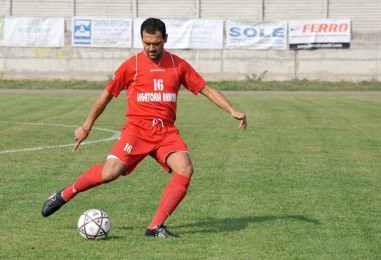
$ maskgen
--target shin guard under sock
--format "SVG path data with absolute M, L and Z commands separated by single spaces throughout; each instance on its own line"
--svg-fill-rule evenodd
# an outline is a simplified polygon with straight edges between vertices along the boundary
M 72 185 L 70 185 L 63 189 L 62 194 L 62 196 L 66 202 L 72 199 L 78 193 L 83 192 L 89 189 L 97 186 L 104 183 L 102 176 L 103 165 L 99 164 L 95 165 L 90 168 L 80 176 L 78 178 Z
M 191 178 L 187 176 L 180 174 L 175 174 L 170 180 L 167 186 L 163 192 L 159 206 L 155 215 L 150 225 L 149 224 L 149 229 L 153 229 L 156 226 L 164 223 L 164 222 L 172 213 L 180 203 L 186 195 Z

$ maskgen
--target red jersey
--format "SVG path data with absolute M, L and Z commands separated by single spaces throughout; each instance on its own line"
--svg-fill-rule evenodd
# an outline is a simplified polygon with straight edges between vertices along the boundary
M 179 90 L 181 85 L 196 95 L 199 93 L 206 84 L 205 80 L 192 68 L 190 64 L 177 56 L 165 51 L 159 64 L 156 64 L 142 51 L 124 62 L 116 71 L 113 78 L 106 87 L 107 91 L 114 96 L 117 97 L 123 89 L 126 89 L 127 101 L 128 106 L 125 114 L 129 117 L 137 116 L 139 118 L 152 120 L 158 118 L 168 122 L 174 122 L 176 119 L 177 99 Z

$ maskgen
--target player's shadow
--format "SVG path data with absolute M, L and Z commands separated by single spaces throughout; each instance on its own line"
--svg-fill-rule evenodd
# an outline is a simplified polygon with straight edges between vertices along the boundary
M 178 233 L 184 234 L 189 233 L 210 233 L 231 232 L 246 229 L 249 224 L 259 223 L 273 221 L 295 221 L 308 223 L 314 225 L 321 225 L 321 222 L 315 219 L 309 218 L 302 215 L 294 215 L 274 216 L 269 216 L 257 216 L 237 218 L 224 218 L 220 219 L 216 218 L 212 219 L 208 219 L 187 224 L 176 226 L 176 228 L 184 228 L 184 230 Z

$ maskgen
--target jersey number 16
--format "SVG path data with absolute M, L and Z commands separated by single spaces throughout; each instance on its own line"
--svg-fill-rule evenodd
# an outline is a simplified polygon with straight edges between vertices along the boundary
M 153 79 L 154 85 L 154 91 L 162 91 L 164 87 L 163 82 L 163 80 L 161 79 Z

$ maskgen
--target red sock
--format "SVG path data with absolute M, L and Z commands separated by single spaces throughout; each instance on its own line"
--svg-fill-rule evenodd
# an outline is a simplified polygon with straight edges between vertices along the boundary
M 164 222 L 172 213 L 184 198 L 187 192 L 188 187 L 190 183 L 191 178 L 187 176 L 180 174 L 175 174 L 170 180 L 162 195 L 161 200 L 156 213 L 150 225 L 149 224 L 149 229 L 153 229 L 156 226 L 164 223 Z
M 68 201 L 72 199 L 77 193 L 82 192 L 99 185 L 104 183 L 102 176 L 103 165 L 99 164 L 95 165 L 90 168 L 80 176 L 78 178 L 72 185 L 70 185 L 63 190 L 62 195 L 65 201 Z

